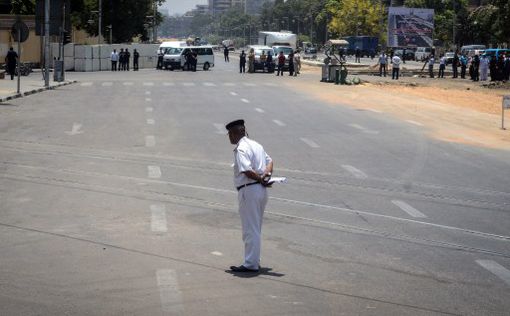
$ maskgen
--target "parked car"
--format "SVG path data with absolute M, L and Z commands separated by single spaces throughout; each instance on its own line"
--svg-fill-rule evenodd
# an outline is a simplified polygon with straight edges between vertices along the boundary
M 420 61 L 425 61 L 429 57 L 432 52 L 432 51 L 431 47 L 417 47 L 416 51 L 415 52 L 415 60 Z
M 453 63 L 454 55 L 456 54 L 453 52 L 447 52 L 445 53 L 446 61 L 446 65 L 449 65 Z
M 275 66 L 275 57 L 272 48 L 268 46 L 260 45 L 252 45 L 248 46 L 248 52 L 252 47 L 254 50 L 255 56 L 254 67 L 255 71 L 260 70 L 264 71 L 266 68 L 268 72 L 274 72 Z M 269 64 L 268 66 L 266 62 L 261 61 L 260 56 L 261 56 L 263 51 L 266 56 L 269 54 L 267 53 L 271 53 L 272 57 L 272 61 L 270 65 Z
M 405 60 L 415 60 L 415 54 L 413 50 L 411 49 L 406 49 L 405 52 Z M 403 49 L 398 49 L 394 51 L 394 55 L 396 55 L 400 57 L 401 58 L 403 57 L 404 51 Z
M 274 53 L 273 54 L 273 59 L 277 59 L 280 52 L 284 52 L 283 53 L 286 59 L 285 61 L 284 70 L 288 70 L 289 64 L 288 60 L 289 56 L 290 53 L 293 52 L 293 48 L 288 46 L 273 46 L 272 48 Z

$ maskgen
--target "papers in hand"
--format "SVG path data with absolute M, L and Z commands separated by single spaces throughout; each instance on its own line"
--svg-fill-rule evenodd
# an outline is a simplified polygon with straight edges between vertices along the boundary
M 268 185 L 271 185 L 275 183 L 285 183 L 287 181 L 286 177 L 271 177 L 269 181 L 268 180 Z

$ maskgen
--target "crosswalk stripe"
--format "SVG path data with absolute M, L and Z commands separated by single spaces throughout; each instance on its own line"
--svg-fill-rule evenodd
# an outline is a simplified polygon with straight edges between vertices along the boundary
M 273 120 L 274 123 L 282 127 L 286 126 L 286 124 L 278 120 Z
M 157 232 L 161 233 L 163 232 L 167 232 L 167 227 L 166 210 L 165 205 L 159 204 L 153 204 L 155 205 L 150 205 L 151 215 L 151 229 L 153 232 Z
M 148 178 L 157 179 L 157 178 L 161 178 L 162 174 L 161 170 L 159 166 L 148 166 Z
M 299 139 L 308 145 L 313 148 L 319 148 L 320 146 L 318 144 L 311 140 L 306 138 L 301 138 Z
M 161 308 L 165 315 L 182 315 L 184 312 L 184 307 L 182 303 L 182 295 L 179 286 L 176 273 L 173 269 L 159 269 L 156 273 L 157 283 L 159 290 L 160 294 Z
M 510 271 L 498 263 L 492 260 L 476 260 L 477 263 L 481 266 L 497 276 L 505 282 L 510 286 Z
M 410 205 L 403 201 L 397 200 L 392 200 L 391 202 L 395 205 L 397 206 L 405 212 L 414 217 L 419 218 L 426 218 L 427 216 Z

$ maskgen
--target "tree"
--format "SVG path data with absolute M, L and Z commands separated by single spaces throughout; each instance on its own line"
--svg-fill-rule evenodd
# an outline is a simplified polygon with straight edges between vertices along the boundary
M 337 37 L 356 35 L 376 36 L 377 38 L 381 33 L 381 29 L 383 26 L 381 23 L 381 7 L 372 1 L 370 0 L 338 0 L 336 1 L 330 1 L 326 4 L 326 8 L 331 17 L 331 19 L 328 25 L 328 29 Z

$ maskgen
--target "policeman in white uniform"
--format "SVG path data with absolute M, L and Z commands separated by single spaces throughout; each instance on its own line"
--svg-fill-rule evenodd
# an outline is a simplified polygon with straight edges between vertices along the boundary
M 236 145 L 234 152 L 234 184 L 238 191 L 239 210 L 242 226 L 242 235 L 245 248 L 244 263 L 240 266 L 231 266 L 230 269 L 234 272 L 259 272 L 259 267 L 261 244 L 261 232 L 263 215 L 268 197 L 266 188 L 272 172 L 273 166 L 272 160 L 260 144 L 246 136 L 246 132 L 244 124 L 244 120 L 236 120 L 226 125 L 231 144 Z

